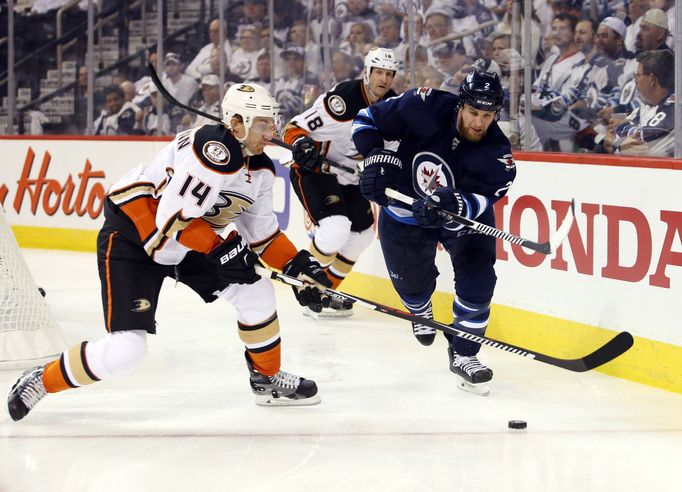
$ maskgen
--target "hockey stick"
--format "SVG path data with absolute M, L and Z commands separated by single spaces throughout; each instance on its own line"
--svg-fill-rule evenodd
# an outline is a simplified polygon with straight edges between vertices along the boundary
M 548 255 L 556 251 L 568 234 L 573 223 L 575 215 L 575 200 L 571 199 L 570 213 L 549 241 L 541 243 L 522 238 L 479 222 L 466 218 L 445 210 L 438 210 L 438 214 L 442 217 L 475 230 L 489 236 L 492 236 L 533 250 Z M 416 199 L 392 189 L 387 188 L 385 191 L 386 196 L 410 206 Z
M 174 105 L 193 113 L 213 121 L 223 124 L 223 120 L 219 117 L 202 111 L 180 102 L 169 93 L 163 85 L 153 65 L 149 63 L 148 67 L 152 81 L 164 98 Z M 322 160 L 330 166 L 355 175 L 359 174 L 358 170 L 330 160 L 323 156 L 322 155 Z M 270 142 L 288 150 L 292 150 L 292 146 L 278 139 L 273 138 Z
M 355 296 L 328 288 L 322 288 L 322 292 L 333 299 L 349 301 L 362 307 L 380 312 L 401 319 L 422 324 L 452 335 L 458 337 L 538 361 L 574 372 L 585 372 L 596 368 L 618 357 L 631 348 L 634 342 L 632 335 L 627 332 L 621 332 L 605 344 L 586 356 L 576 359 L 561 359 L 510 344 L 504 343 L 491 338 L 471 334 L 448 325 L 380 304 Z M 269 278 L 296 287 L 304 285 L 302 280 L 264 268 L 256 265 L 256 272 L 263 277 Z

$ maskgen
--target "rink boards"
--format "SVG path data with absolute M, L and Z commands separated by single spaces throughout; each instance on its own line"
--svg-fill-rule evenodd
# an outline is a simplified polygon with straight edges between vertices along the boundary
M 682 188 L 682 164 L 673 160 L 620 158 L 605 156 L 517 153 L 518 176 L 508 195 L 496 205 L 498 228 L 532 240 L 546 240 L 565 216 L 571 197 L 576 199 L 576 224 L 560 251 L 548 257 L 498 240 L 497 286 L 489 336 L 560 357 L 576 357 L 584 355 L 619 331 L 628 330 L 636 337 L 636 345 L 626 354 L 603 368 L 605 373 L 682 393 L 682 324 L 679 305 L 682 298 L 682 209 L 678 191 Z M 150 161 L 168 139 L 145 137 L 125 140 L 101 138 L 6 138 L 2 138 L 3 164 L 0 168 L 0 200 L 21 246 L 94 251 L 96 232 L 102 221 L 102 203 L 108 187 L 126 171 L 141 162 Z M 344 290 L 392 305 L 400 305 L 388 279 L 377 240 L 359 260 L 354 273 L 343 285 Z M 308 247 L 311 228 L 290 186 L 287 169 L 276 165 L 275 209 L 281 226 L 299 248 Z M 442 251 L 437 258 L 440 275 L 437 286 L 436 317 L 444 322 L 451 318 L 452 272 L 447 255 Z M 271 157 L 286 162 L 291 154 L 281 148 L 270 149 Z

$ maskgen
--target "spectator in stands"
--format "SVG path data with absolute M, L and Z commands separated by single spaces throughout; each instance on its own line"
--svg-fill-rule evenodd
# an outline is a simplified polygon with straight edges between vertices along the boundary
M 312 8 L 312 14 L 310 20 L 310 28 L 312 35 L 312 40 L 321 46 L 323 39 L 323 0 L 314 0 Z M 338 46 L 342 38 L 342 24 L 334 15 L 334 0 L 327 0 L 329 15 L 327 21 L 327 26 L 330 46 Z
M 645 51 L 638 56 L 638 66 L 634 76 L 642 105 L 627 115 L 626 121 L 620 123 L 612 120 L 611 125 L 612 129 L 605 139 L 605 146 L 609 151 L 626 155 L 645 155 L 672 156 L 674 148 L 674 81 L 675 75 L 673 54 L 668 50 Z
M 426 12 L 424 29 L 427 33 L 429 42 L 431 43 L 452 33 L 452 10 L 440 4 L 433 4 Z M 426 49 L 429 57 L 429 64 L 433 66 L 437 66 L 435 53 L 433 51 L 433 46 Z
M 211 53 L 209 60 L 210 71 L 209 74 L 213 74 L 219 77 L 220 71 L 220 59 L 221 53 L 219 47 L 214 47 Z M 230 64 L 224 52 L 222 54 L 225 73 L 224 71 L 223 81 L 226 83 L 230 82 L 231 83 L 242 82 L 243 78 L 238 76 L 230 71 Z
M 629 0 L 627 3 L 627 11 L 629 23 L 626 31 L 625 40 L 625 46 L 628 51 L 635 52 L 635 45 L 637 34 L 639 31 L 642 17 L 646 11 L 650 9 L 651 5 L 651 0 Z
M 134 102 L 134 98 L 136 97 L 136 91 L 135 86 L 133 82 L 129 80 L 125 80 L 118 85 L 123 90 L 124 96 L 124 101 Z
M 288 39 L 288 43 L 304 48 L 306 55 L 306 60 L 307 70 L 313 73 L 321 73 L 322 67 L 321 47 L 309 39 L 309 29 L 307 23 L 303 20 L 297 20 L 292 23 L 289 30 Z
M 480 25 L 494 20 L 493 16 L 489 8 L 483 5 L 480 0 L 462 0 L 454 3 L 453 14 L 453 32 L 461 32 L 466 30 L 477 29 Z M 479 39 L 483 39 L 495 30 L 494 26 L 489 26 L 482 29 L 477 30 L 471 34 L 460 39 L 464 47 L 467 55 L 473 58 L 477 56 L 477 43 Z
M 372 32 L 370 37 L 373 39 L 376 35 L 378 26 L 378 20 L 379 16 L 378 12 L 371 7 L 369 0 L 348 0 L 347 5 L 347 15 L 343 18 L 342 31 L 342 36 L 344 37 L 348 35 L 353 24 L 357 22 L 363 22 L 370 26 Z
M 649 10 L 641 17 L 640 28 L 636 36 L 635 47 L 638 54 L 643 51 L 660 50 L 668 50 L 672 52 L 671 48 L 666 43 L 669 32 L 668 29 L 668 16 L 660 9 L 655 8 Z
M 164 65 L 166 76 L 164 84 L 169 93 L 180 102 L 184 104 L 188 104 L 190 100 L 198 90 L 198 82 L 194 79 L 184 74 L 181 69 L 181 63 L 179 55 L 172 52 L 167 52 L 164 58 Z
M 623 88 L 627 89 L 634 96 L 634 80 L 630 80 L 636 68 L 636 62 L 634 68 L 630 69 L 628 75 L 623 74 L 625 67 L 629 65 L 629 60 L 633 59 L 634 55 L 625 49 L 624 40 L 627 28 L 624 22 L 616 17 L 607 17 L 602 21 L 597 29 L 597 49 L 600 54 L 609 60 L 609 78 L 616 81 L 611 83 L 614 87 L 612 95 L 608 97 L 603 108 L 599 110 L 598 116 L 604 124 L 608 123 L 612 115 L 619 105 Z
M 422 16 L 418 13 L 413 16 L 413 22 L 415 33 L 415 38 L 419 46 L 420 45 L 425 46 L 428 41 L 428 37 L 424 31 L 424 20 Z M 409 46 L 409 16 L 406 14 L 403 18 L 401 32 L 401 36 Z
M 195 57 L 185 70 L 185 74 L 195 79 L 200 80 L 205 74 L 213 73 L 210 64 L 210 57 L 215 48 L 219 46 L 220 36 L 220 22 L 217 18 L 209 22 L 208 33 L 210 42 L 201 48 Z M 229 59 L 232 49 L 229 40 L 225 38 L 224 45 L 223 43 L 226 59 Z M 224 27 L 224 36 L 227 37 L 227 26 Z
M 280 105 L 280 110 L 283 118 L 286 122 L 305 109 L 303 95 L 308 89 L 305 85 L 319 85 L 315 76 L 305 72 L 304 68 L 305 64 L 305 50 L 299 46 L 293 45 L 286 45 L 281 55 L 285 62 L 286 66 L 284 75 L 276 80 L 275 87 L 275 97 Z
M 271 78 L 270 67 L 271 57 L 269 52 L 265 51 L 259 55 L 257 59 L 256 68 L 257 76 L 253 78 L 247 80 L 247 82 L 258 84 L 270 91 L 270 84 Z
M 353 57 L 363 61 L 364 63 L 364 57 L 372 46 L 374 39 L 373 32 L 371 26 L 365 22 L 355 22 L 350 26 L 349 33 L 344 41 L 340 44 L 339 49 Z
M 399 71 L 403 71 L 404 66 L 405 53 L 409 46 L 400 38 L 400 31 L 402 23 L 402 16 L 395 14 L 384 14 L 379 17 L 378 28 L 379 33 L 374 42 L 377 46 L 390 49 L 392 50 L 399 64 Z
M 94 135 L 129 135 L 133 133 L 135 122 L 135 113 L 140 109 L 130 102 L 125 102 L 123 90 L 118 85 L 112 84 L 104 89 L 105 108 L 94 123 Z
M 220 106 L 221 101 L 219 88 L 220 86 L 220 80 L 215 74 L 206 74 L 201 81 L 201 91 L 203 103 L 198 109 L 203 112 L 220 118 Z M 193 124 L 196 127 L 208 124 L 216 124 L 216 122 L 202 116 L 197 116 Z
M 584 54 L 577 49 L 575 42 L 575 30 L 577 21 L 575 17 L 565 14 L 557 14 L 552 21 L 552 36 L 558 51 L 551 54 L 542 65 L 540 73 L 534 82 L 532 88 L 531 107 L 533 124 L 545 150 L 553 150 L 572 151 L 573 139 L 576 129 L 571 127 L 567 113 L 567 104 L 571 97 L 570 88 L 570 78 L 575 66 L 581 63 L 584 59 Z
M 543 31 L 541 23 L 536 13 L 535 8 L 533 8 L 531 16 L 531 55 L 535 63 L 540 49 Z M 495 28 L 495 32 L 512 35 L 512 16 L 513 0 L 506 0 L 507 11 L 501 21 Z M 519 2 L 519 14 L 521 25 L 525 25 L 524 2 Z M 521 53 L 525 52 L 524 51 L 525 36 L 521 36 Z
M 169 104 L 165 99 L 159 95 L 158 90 L 153 82 L 149 82 L 139 93 L 149 100 L 146 105 L 135 113 L 135 124 L 133 133 L 144 135 L 166 135 L 170 134 L 170 126 Z M 159 132 L 159 119 L 156 104 L 160 102 L 162 109 L 161 122 L 160 126 L 161 130 Z
M 269 26 L 269 18 L 267 10 L 267 0 L 244 0 L 243 7 L 243 16 L 238 20 L 236 24 L 238 28 L 237 33 L 239 37 L 241 29 L 245 26 L 253 26 L 259 29 Z
M 435 67 L 443 73 L 445 78 L 451 77 L 460 70 L 461 70 L 468 61 L 468 58 L 465 52 L 464 46 L 458 42 L 449 41 L 440 44 L 433 47 L 432 52 L 436 60 Z
M 240 26 L 238 37 L 240 46 L 233 51 L 229 66 L 230 71 L 237 76 L 243 79 L 251 78 L 256 76 L 256 65 L 258 57 L 264 50 L 261 47 L 260 29 L 254 25 Z
M 333 79 L 329 85 L 332 86 L 338 83 L 354 79 L 356 76 L 356 72 L 355 65 L 351 56 L 348 54 L 341 51 L 335 51 L 332 56 L 331 71 L 332 69 Z

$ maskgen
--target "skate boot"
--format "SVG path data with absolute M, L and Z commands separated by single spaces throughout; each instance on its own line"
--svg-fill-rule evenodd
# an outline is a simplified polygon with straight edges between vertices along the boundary
M 250 372 L 250 383 L 252 390 L 256 395 L 256 404 L 263 406 L 307 406 L 319 404 L 321 402 L 315 382 L 281 370 L 272 376 L 267 376 L 260 373 L 254 369 L 248 355 L 246 355 L 247 365 Z
M 354 312 L 353 309 L 353 303 L 344 299 L 331 298 L 328 306 L 324 305 L 309 305 L 304 308 L 304 315 L 309 316 L 315 319 L 322 318 L 343 318 L 352 316 Z
M 424 324 L 414 321 L 412 323 L 413 334 L 419 342 L 419 343 L 425 346 L 429 346 L 433 344 L 436 334 L 436 329 Z M 427 309 L 420 313 L 412 313 L 433 321 L 433 313 L 431 304 L 429 302 Z
M 26 370 L 12 387 L 8 395 L 7 401 L 8 411 L 11 418 L 15 421 L 20 420 L 26 416 L 47 393 L 42 380 L 43 369 L 42 365 Z
M 460 389 L 484 396 L 489 395 L 489 387 L 488 382 L 492 379 L 493 373 L 491 369 L 481 363 L 476 356 L 464 356 L 457 354 L 450 345 L 448 352 L 450 363 L 450 370 L 462 380 L 458 386 Z

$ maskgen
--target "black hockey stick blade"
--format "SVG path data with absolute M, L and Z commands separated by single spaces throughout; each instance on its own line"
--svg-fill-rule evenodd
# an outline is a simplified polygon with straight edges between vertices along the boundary
M 362 298 L 328 288 L 322 288 L 323 292 L 332 298 L 349 301 L 362 307 L 412 322 L 417 322 L 452 335 L 501 350 L 575 372 L 585 372 L 600 366 L 618 357 L 631 348 L 634 342 L 633 337 L 627 332 L 621 332 L 608 342 L 593 352 L 577 359 L 562 359 L 486 337 L 471 334 L 448 325 L 404 311 L 393 308 Z M 259 275 L 279 281 L 292 286 L 300 287 L 305 283 L 299 279 L 257 266 L 256 270 Z M 464 316 L 458 320 L 465 320 Z
M 172 96 L 163 85 L 153 65 L 150 63 L 148 67 L 152 81 L 164 98 L 174 105 L 182 108 L 188 111 L 201 116 L 221 124 L 223 123 L 222 119 L 214 115 L 202 111 L 182 103 Z M 322 158 L 330 167 L 334 167 L 352 174 L 359 174 L 358 170 L 335 162 L 323 156 Z M 275 145 L 279 146 L 288 150 L 292 150 L 292 146 L 278 139 L 273 139 L 270 141 Z

